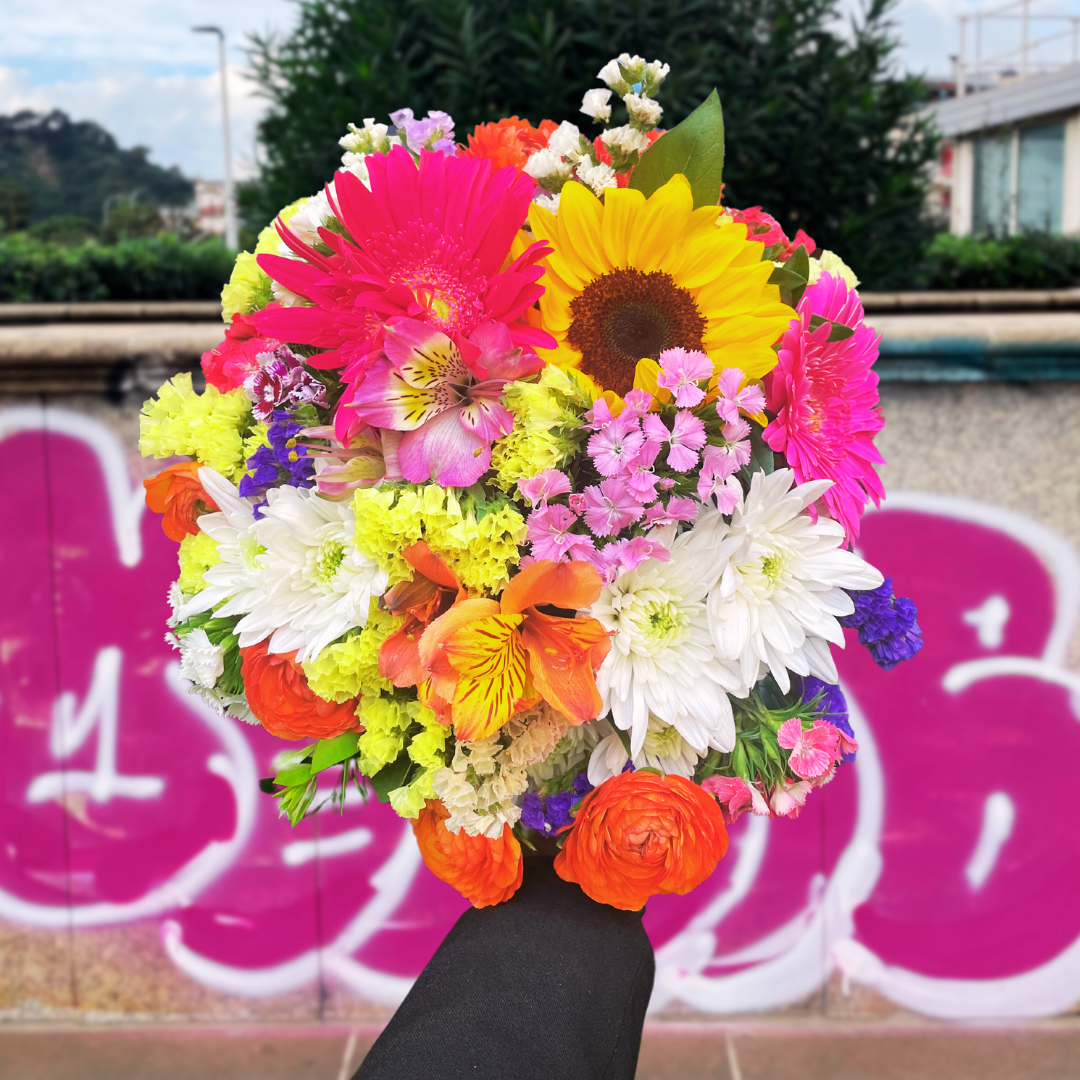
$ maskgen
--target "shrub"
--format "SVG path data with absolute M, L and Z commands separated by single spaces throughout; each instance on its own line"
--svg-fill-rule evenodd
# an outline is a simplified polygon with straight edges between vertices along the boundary
M 1052 289 L 1080 285 L 1080 240 L 1043 233 L 1028 233 L 999 238 L 954 235 L 943 232 L 935 237 L 927 248 L 918 284 L 927 289 Z
M 231 272 L 234 257 L 220 240 L 213 237 L 187 243 L 170 234 L 126 240 L 109 246 L 92 242 L 76 247 L 67 247 L 21 233 L 0 237 L 0 302 L 73 302 L 103 300 L 141 300 L 216 299 Z

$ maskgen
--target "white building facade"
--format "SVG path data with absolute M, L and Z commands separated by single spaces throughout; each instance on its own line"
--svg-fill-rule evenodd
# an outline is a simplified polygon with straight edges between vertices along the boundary
M 1034 75 L 937 103 L 929 109 L 943 135 L 952 142 L 950 231 L 962 235 L 970 233 L 1000 235 L 1033 231 L 1080 236 L 1080 64 L 1073 64 L 1050 73 Z

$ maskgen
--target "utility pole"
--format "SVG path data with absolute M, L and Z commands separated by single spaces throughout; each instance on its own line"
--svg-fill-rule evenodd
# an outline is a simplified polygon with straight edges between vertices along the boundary
M 226 52 L 224 32 L 218 26 L 199 26 L 193 28 L 193 32 L 215 34 L 218 40 L 224 150 L 225 177 L 224 182 L 225 191 L 224 195 L 226 231 L 225 238 L 227 246 L 236 251 L 239 247 L 238 225 L 233 190 L 232 167 L 228 97 Z

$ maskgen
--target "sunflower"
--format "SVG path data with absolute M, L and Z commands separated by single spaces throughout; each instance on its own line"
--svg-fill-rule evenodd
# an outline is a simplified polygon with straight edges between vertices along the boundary
M 694 207 L 690 183 L 680 173 L 648 197 L 632 189 L 607 189 L 601 202 L 582 183 L 565 184 L 556 216 L 534 203 L 529 218 L 532 233 L 555 250 L 543 260 L 545 292 L 539 303 L 542 326 L 559 342 L 554 350 L 538 350 L 545 359 L 561 368 L 575 368 L 588 377 L 598 393 L 607 389 L 621 395 L 633 388 L 636 364 L 644 358 L 657 359 L 662 351 L 675 346 L 705 351 L 717 369 L 740 368 L 748 379 L 761 378 L 778 360 L 772 347 L 796 313 L 780 301 L 778 286 L 767 284 L 774 264 L 762 260 L 763 245 L 747 239 L 745 224 L 718 224 L 719 206 Z

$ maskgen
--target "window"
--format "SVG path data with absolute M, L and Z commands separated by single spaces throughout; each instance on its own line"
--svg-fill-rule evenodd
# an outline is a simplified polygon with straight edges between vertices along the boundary
M 1017 226 L 1019 231 L 1030 230 L 1060 233 L 1062 225 L 1064 156 L 1064 123 L 1059 123 L 1021 129 L 1019 139 Z
M 1010 231 L 1012 172 L 1012 133 L 1005 132 L 994 135 L 976 138 L 974 148 L 975 153 L 973 227 L 974 232 L 1002 235 Z

